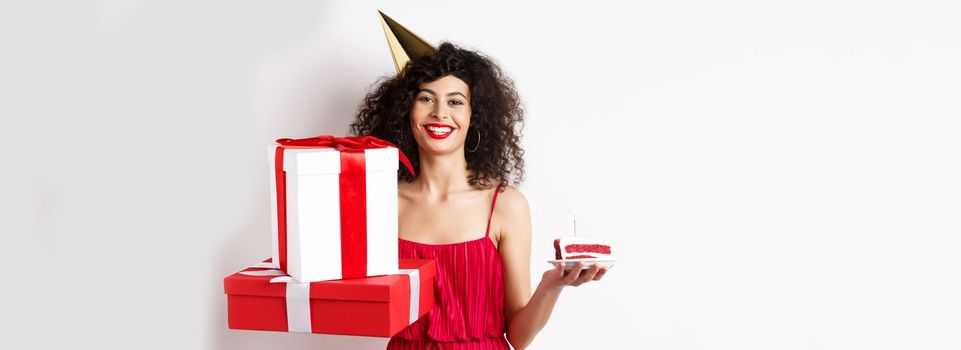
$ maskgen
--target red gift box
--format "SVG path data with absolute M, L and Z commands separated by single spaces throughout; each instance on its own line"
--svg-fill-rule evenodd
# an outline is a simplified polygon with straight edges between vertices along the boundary
M 224 287 L 228 302 L 228 326 L 232 329 L 238 329 L 386 337 L 391 337 L 427 313 L 434 305 L 434 278 L 437 270 L 433 260 L 399 259 L 400 274 L 355 279 L 300 283 L 294 280 L 279 270 L 272 268 L 269 260 L 224 278 Z

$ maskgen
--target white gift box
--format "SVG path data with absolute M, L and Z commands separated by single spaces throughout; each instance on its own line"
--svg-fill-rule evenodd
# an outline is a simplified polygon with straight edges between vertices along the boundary
M 287 274 L 301 282 L 310 282 L 346 278 L 343 274 L 345 263 L 357 260 L 356 255 L 342 249 L 341 196 L 341 152 L 332 148 L 311 148 L 283 147 L 283 167 L 286 191 L 286 258 L 281 257 L 281 240 L 278 222 L 277 179 L 275 166 L 278 144 L 269 147 L 271 222 L 273 263 L 279 268 L 284 259 Z M 359 276 L 345 276 L 355 278 L 398 273 L 398 242 L 397 185 L 398 151 L 394 146 L 364 150 L 366 207 L 366 249 L 356 248 L 366 252 L 366 259 L 360 259 L 360 263 L 366 263 L 366 274 Z M 358 264 L 352 264 L 355 272 Z

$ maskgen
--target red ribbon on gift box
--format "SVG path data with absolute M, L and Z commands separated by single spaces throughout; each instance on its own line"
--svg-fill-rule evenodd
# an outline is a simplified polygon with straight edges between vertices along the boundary
M 309 138 L 299 139 L 282 138 L 275 141 L 282 146 L 276 148 L 275 160 L 278 230 L 279 265 L 281 270 L 287 271 L 286 182 L 283 167 L 285 147 L 324 148 L 334 148 L 340 152 L 341 168 L 339 178 L 342 267 L 342 278 L 357 278 L 366 276 L 366 232 L 366 171 L 365 150 L 392 147 L 398 148 L 390 142 L 370 136 L 338 137 L 326 135 Z M 406 155 L 398 147 L 399 158 L 413 176 L 415 173 Z

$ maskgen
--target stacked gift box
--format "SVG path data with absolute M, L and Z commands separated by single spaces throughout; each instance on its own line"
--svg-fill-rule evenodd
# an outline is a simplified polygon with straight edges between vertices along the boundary
M 435 266 L 432 260 L 398 259 L 397 230 L 397 169 L 401 162 L 413 173 L 407 158 L 388 142 L 367 136 L 342 138 L 323 136 L 307 139 L 281 139 L 269 148 L 272 253 L 273 257 L 225 278 L 224 283 L 228 301 L 228 326 L 233 329 L 243 329 L 389 337 L 411 324 L 434 307 L 433 286 Z

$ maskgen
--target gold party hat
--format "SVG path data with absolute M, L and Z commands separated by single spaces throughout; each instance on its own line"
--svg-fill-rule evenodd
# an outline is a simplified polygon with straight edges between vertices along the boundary
M 437 48 L 378 10 L 381 18 L 381 21 L 397 72 L 400 73 L 410 60 L 430 55 L 436 52 Z

